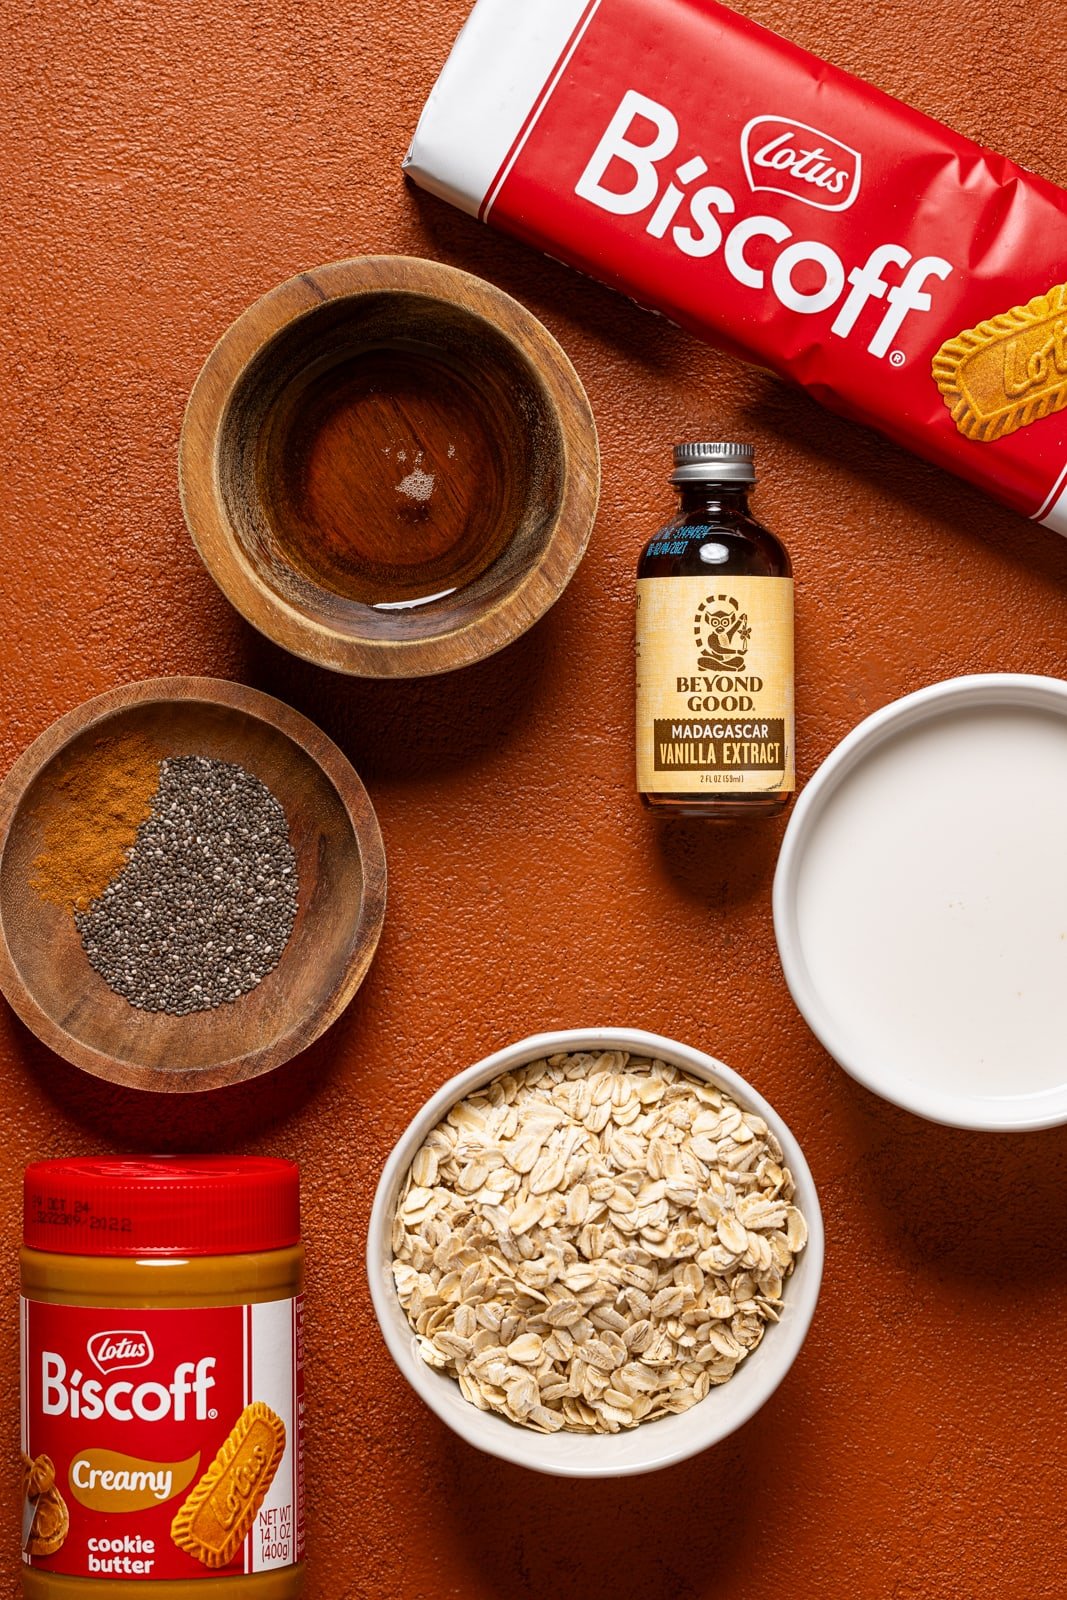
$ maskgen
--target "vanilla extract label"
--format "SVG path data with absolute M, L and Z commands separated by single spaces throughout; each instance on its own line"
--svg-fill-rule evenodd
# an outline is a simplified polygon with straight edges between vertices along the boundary
M 782 772 L 785 760 L 785 725 L 783 717 L 755 722 L 730 723 L 684 722 L 668 719 L 655 719 L 653 737 L 653 765 L 657 772 L 700 772 L 711 770 L 734 772 Z
M 793 585 L 788 577 L 645 577 L 637 583 L 637 780 L 641 793 L 790 793 L 794 786 L 793 681 Z

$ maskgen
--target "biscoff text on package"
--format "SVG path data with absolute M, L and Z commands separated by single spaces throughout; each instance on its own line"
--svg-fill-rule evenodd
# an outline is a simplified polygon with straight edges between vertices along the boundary
M 721 249 L 725 266 L 737 283 L 759 293 L 769 289 L 784 308 L 808 316 L 838 308 L 829 332 L 842 339 L 852 336 L 869 301 L 885 301 L 885 307 L 866 349 L 877 358 L 888 356 L 909 313 L 930 311 L 934 301 L 928 286 L 950 277 L 954 265 L 939 255 L 915 256 L 901 245 L 887 241 L 872 248 L 864 262 L 847 269 L 838 252 L 821 240 L 793 240 L 793 231 L 780 217 L 758 214 L 740 218 L 726 230 L 720 219 L 737 215 L 735 197 L 719 184 L 690 188 L 709 168 L 703 157 L 695 153 L 675 166 L 667 160 L 677 153 L 682 132 L 677 118 L 666 106 L 633 89 L 627 89 L 575 186 L 577 197 L 613 215 L 634 216 L 650 211 L 644 231 L 653 238 L 668 238 L 686 256 L 703 260 Z M 761 241 L 783 246 L 767 270 L 751 247 Z M 631 175 L 628 187 L 616 188 L 605 182 L 614 163 L 623 163 Z M 799 288 L 794 277 L 802 268 L 823 278 L 817 288 Z M 793 151 L 793 175 L 816 169 L 815 152 L 806 153 L 811 164 L 805 169 L 803 154 Z M 882 275 L 893 266 L 902 274 L 895 283 Z M 815 179 L 828 174 L 815 170 Z
M 105 1415 L 118 1422 L 138 1420 L 152 1423 L 172 1416 L 175 1421 L 184 1421 L 187 1415 L 186 1398 L 193 1395 L 195 1419 L 203 1422 L 209 1415 L 208 1393 L 216 1384 L 211 1375 L 216 1363 L 212 1356 L 178 1364 L 169 1385 L 148 1381 L 135 1385 L 131 1381 L 121 1380 L 105 1385 L 99 1379 L 85 1378 L 78 1368 L 69 1372 L 63 1357 L 51 1351 L 43 1351 L 41 1362 L 41 1411 L 44 1416 L 55 1417 L 69 1415 L 75 1419 L 95 1420 Z

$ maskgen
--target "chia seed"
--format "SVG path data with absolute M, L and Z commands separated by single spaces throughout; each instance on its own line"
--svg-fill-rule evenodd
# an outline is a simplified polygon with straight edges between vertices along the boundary
M 291 934 L 297 911 L 297 873 L 284 810 L 269 788 L 239 765 L 193 755 L 164 759 L 151 814 L 142 824 L 124 868 L 87 911 L 74 916 L 89 962 L 111 988 L 138 1009 L 180 1016 L 215 1008 L 253 990 L 277 965 Z

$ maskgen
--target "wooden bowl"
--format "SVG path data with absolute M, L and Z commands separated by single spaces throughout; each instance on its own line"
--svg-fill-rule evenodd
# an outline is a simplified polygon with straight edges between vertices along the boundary
M 118 1084 L 167 1092 L 190 1092 L 231 1084 L 267 1072 L 305 1048 L 335 1020 L 361 984 L 374 954 L 384 917 L 386 870 L 381 834 L 368 795 L 346 758 L 320 730 L 285 704 L 242 685 L 206 678 L 160 678 L 133 684 L 94 698 L 59 719 L 21 755 L 0 787 L 0 988 L 19 1017 L 46 1045 L 82 1069 Z M 278 966 L 256 988 L 233 1003 L 182 1017 L 138 1010 L 110 989 L 88 962 L 70 911 L 41 900 L 29 882 L 56 787 L 101 738 L 117 734 L 146 735 L 166 755 L 196 754 L 239 763 L 265 783 L 284 807 L 298 870 L 298 910 L 292 933 Z
M 244 312 L 223 336 L 200 373 L 187 407 L 179 451 L 180 490 L 188 528 L 210 573 L 243 617 L 285 649 L 325 667 L 365 677 L 423 676 L 467 665 L 504 647 L 538 619 L 562 592 L 584 553 L 597 509 L 600 459 L 592 413 L 577 374 L 553 337 L 525 308 L 488 283 L 444 264 L 403 257 L 368 257 L 321 267 L 281 284 Z

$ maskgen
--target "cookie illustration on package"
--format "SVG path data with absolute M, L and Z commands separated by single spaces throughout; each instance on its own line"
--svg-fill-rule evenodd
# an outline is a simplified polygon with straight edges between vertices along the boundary
M 253 1402 L 240 1414 L 231 1432 L 173 1520 L 171 1534 L 174 1543 L 212 1570 L 228 1566 L 251 1528 L 281 1462 L 285 1450 L 286 1428 L 280 1417 L 263 1402 Z
M 27 1510 L 31 1506 L 35 1507 L 25 1550 L 30 1556 L 45 1557 L 55 1554 L 64 1543 L 69 1527 L 69 1515 L 66 1505 L 55 1484 L 55 1467 L 50 1457 L 42 1454 L 34 1459 L 23 1452 L 23 1492 Z
M 931 371 L 959 431 L 967 438 L 984 441 L 995 440 L 1067 407 L 1067 284 L 1059 284 L 1033 299 L 968 329 L 945 342 L 934 358 Z

